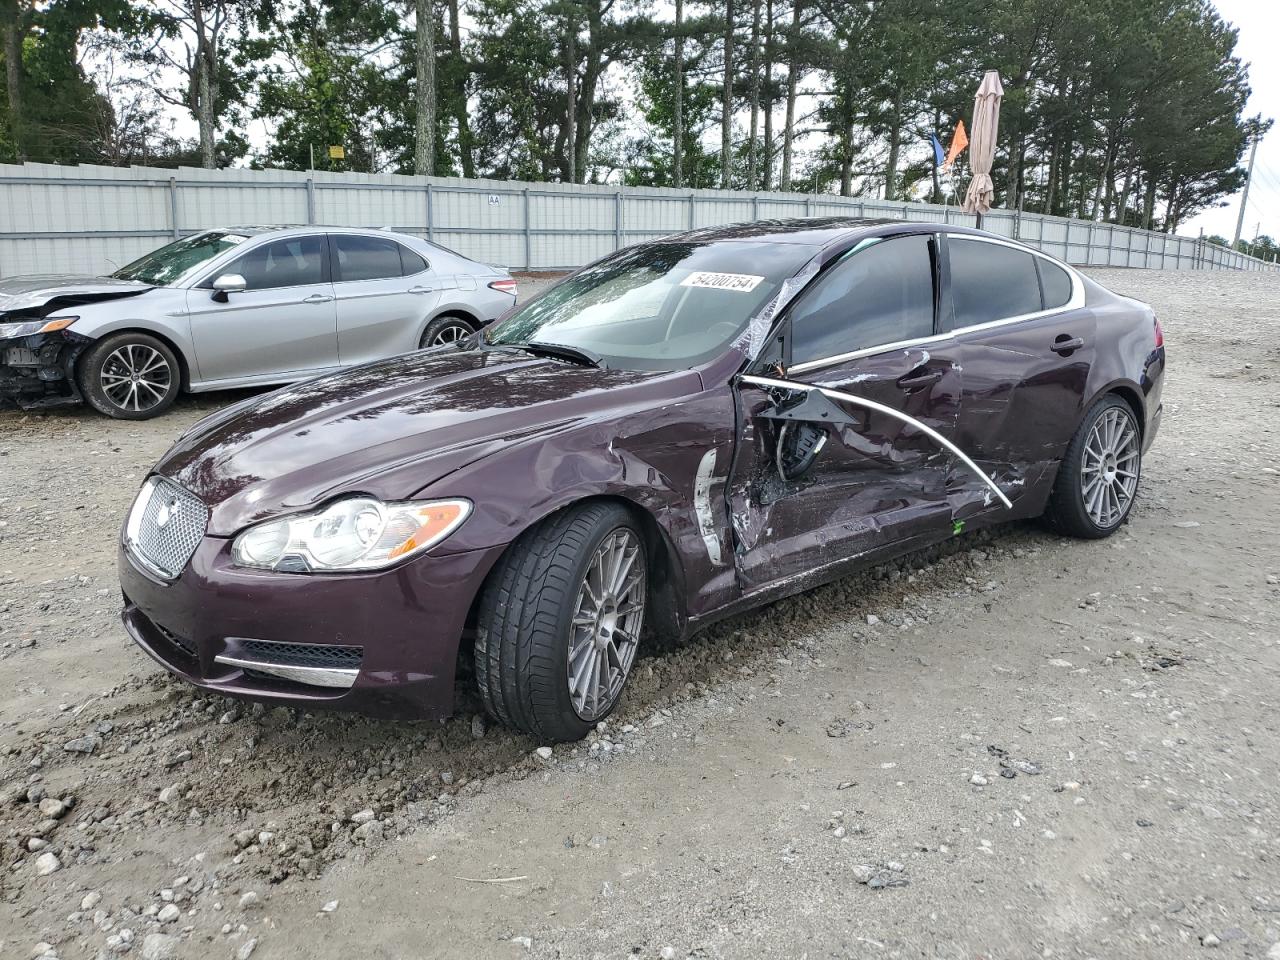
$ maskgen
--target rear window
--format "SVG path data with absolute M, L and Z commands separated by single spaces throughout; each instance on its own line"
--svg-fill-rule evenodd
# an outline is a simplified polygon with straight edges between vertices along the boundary
M 340 234 L 332 236 L 335 256 L 334 282 L 344 282 L 402 277 L 404 271 L 399 244 L 383 238 Z
M 961 328 L 1038 312 L 1043 309 L 1034 255 L 1012 247 L 952 235 L 949 239 L 951 289 L 955 314 L 955 328 Z
M 1072 294 L 1072 280 L 1066 271 L 1047 260 L 1036 258 L 1040 274 L 1045 309 L 1053 309 L 1061 307 L 1068 303 Z

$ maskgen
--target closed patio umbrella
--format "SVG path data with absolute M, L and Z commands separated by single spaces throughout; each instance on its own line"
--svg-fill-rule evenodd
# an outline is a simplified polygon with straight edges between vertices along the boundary
M 975 105 L 970 132 L 970 163 L 972 176 L 963 205 L 964 211 L 977 214 L 980 227 L 982 215 L 989 211 L 994 197 L 994 185 L 990 175 L 997 141 L 1000 104 L 1004 92 L 997 71 L 986 72 L 975 98 Z

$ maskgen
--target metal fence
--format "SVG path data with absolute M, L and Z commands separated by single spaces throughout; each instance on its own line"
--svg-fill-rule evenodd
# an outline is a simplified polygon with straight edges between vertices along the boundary
M 973 226 L 974 218 L 953 207 L 818 195 L 559 184 L 318 172 L 93 167 L 28 164 L 0 166 L 0 276 L 55 272 L 106 273 L 165 242 L 211 227 L 257 223 L 385 227 L 434 240 L 475 259 L 529 271 L 576 267 L 622 246 L 697 227 L 764 218 L 835 215 L 884 217 Z M 996 209 L 985 218 L 984 229 L 1022 241 L 1075 264 L 1162 269 L 1277 270 L 1277 266 L 1201 240 L 1083 221 Z

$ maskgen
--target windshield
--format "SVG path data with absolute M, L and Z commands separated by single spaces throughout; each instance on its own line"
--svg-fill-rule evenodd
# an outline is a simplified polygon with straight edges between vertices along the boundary
M 112 274 L 116 279 L 139 281 L 158 286 L 171 285 L 194 268 L 228 250 L 247 239 L 245 235 L 218 231 L 212 231 L 175 241 L 145 255 Z
M 599 355 L 609 367 L 648 370 L 678 370 L 705 363 L 724 351 L 743 331 L 750 320 L 777 292 L 781 284 L 814 255 L 814 248 L 805 245 L 730 241 L 707 242 L 662 242 L 631 248 L 584 269 L 518 310 L 486 332 L 484 341 L 493 345 L 547 344 L 574 347 Z

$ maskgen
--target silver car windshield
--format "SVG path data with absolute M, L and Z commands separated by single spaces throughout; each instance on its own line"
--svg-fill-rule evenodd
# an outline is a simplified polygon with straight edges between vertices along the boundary
M 664 242 L 630 248 L 586 268 L 518 310 L 484 334 L 490 345 L 571 347 L 597 355 L 612 368 L 651 370 L 682 370 L 716 358 L 740 335 L 751 318 L 776 294 L 781 284 L 813 256 L 813 249 L 804 245 L 734 241 Z
M 194 269 L 246 240 L 247 236 L 233 232 L 211 231 L 175 241 L 145 255 L 112 274 L 117 279 L 137 281 L 158 286 L 165 286 L 176 282 Z

